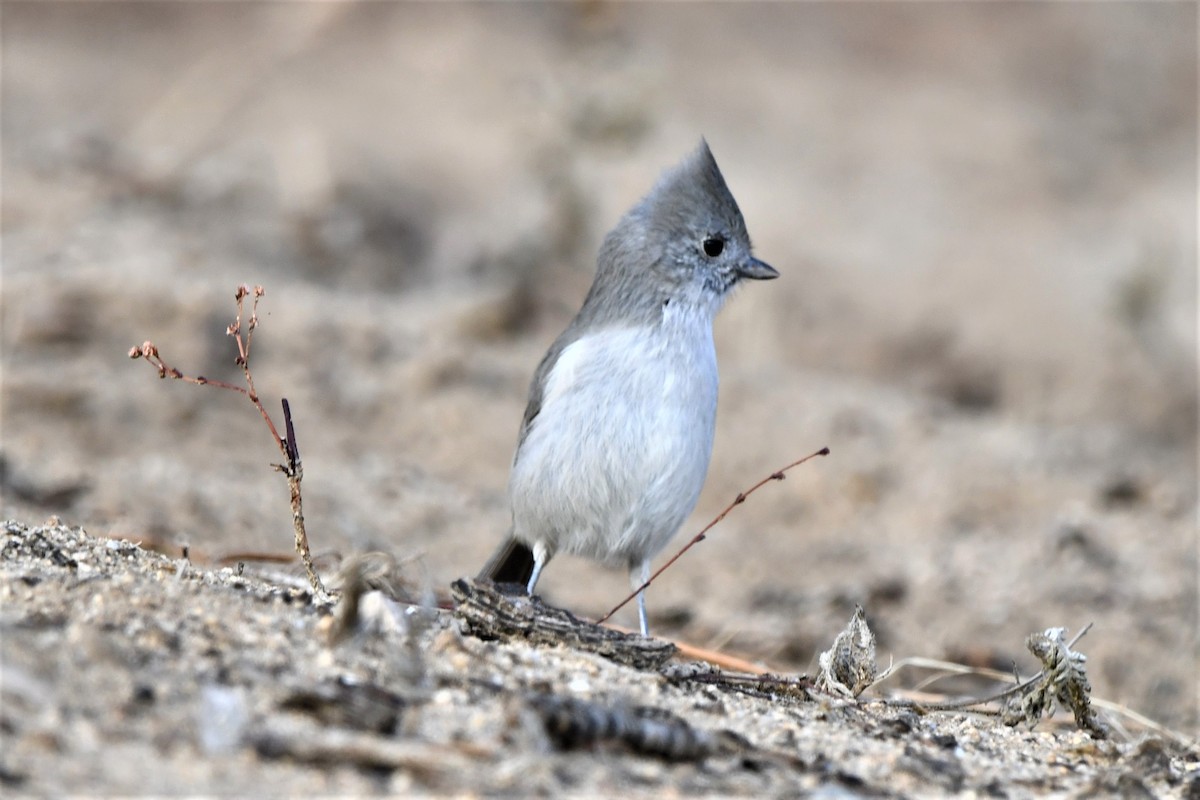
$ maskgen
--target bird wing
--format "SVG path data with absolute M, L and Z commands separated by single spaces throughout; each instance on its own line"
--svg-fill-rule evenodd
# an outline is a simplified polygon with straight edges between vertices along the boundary
M 528 402 L 523 417 L 519 433 L 514 463 L 520 457 L 521 446 L 524 442 L 533 423 L 541 411 L 546 398 L 547 384 L 549 376 L 564 350 L 581 337 L 577 326 L 574 321 L 553 343 L 541 360 L 532 378 Z

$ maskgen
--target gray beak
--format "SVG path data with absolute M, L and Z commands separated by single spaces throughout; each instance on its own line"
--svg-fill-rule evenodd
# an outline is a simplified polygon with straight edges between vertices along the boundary
M 738 267 L 737 272 L 740 277 L 757 280 L 764 280 L 773 279 L 779 277 L 779 272 L 768 264 L 757 259 L 751 257 Z

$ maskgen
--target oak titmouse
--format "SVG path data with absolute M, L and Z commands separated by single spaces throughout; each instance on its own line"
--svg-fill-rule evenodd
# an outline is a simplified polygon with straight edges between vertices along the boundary
M 565 552 L 628 568 L 634 587 L 648 579 L 650 559 L 665 547 L 695 506 L 705 479 L 713 441 L 719 379 L 711 324 L 729 294 L 742 279 L 772 279 L 779 272 L 753 257 L 743 217 L 706 143 L 660 178 L 656 186 L 620 220 L 601 245 L 593 284 L 578 314 L 551 346 L 534 373 L 508 485 L 514 527 L 480 574 L 500 583 L 521 583 L 531 595 L 545 566 L 556 553 Z M 637 596 L 642 635 L 649 633 L 643 592 Z

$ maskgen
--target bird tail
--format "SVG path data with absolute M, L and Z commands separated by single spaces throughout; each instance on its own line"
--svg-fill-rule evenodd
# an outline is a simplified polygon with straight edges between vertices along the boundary
M 476 578 L 489 578 L 499 584 L 517 584 L 525 588 L 532 576 L 535 564 L 534 555 L 530 547 L 509 536 L 490 558 Z

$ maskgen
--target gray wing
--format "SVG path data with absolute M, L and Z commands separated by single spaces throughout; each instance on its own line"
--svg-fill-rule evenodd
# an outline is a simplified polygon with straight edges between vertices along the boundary
M 533 422 L 541 411 L 547 379 L 563 350 L 580 337 L 574 321 L 553 343 L 540 362 L 531 381 L 528 401 L 520 427 L 514 464 L 519 459 L 521 448 Z

